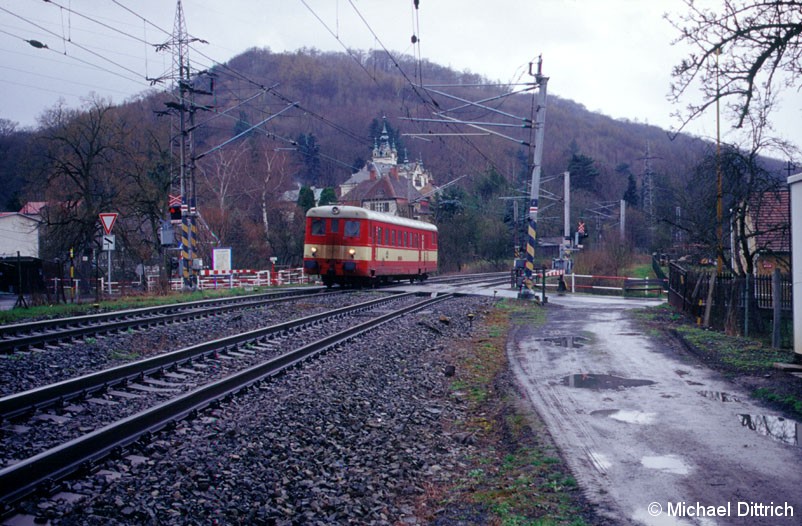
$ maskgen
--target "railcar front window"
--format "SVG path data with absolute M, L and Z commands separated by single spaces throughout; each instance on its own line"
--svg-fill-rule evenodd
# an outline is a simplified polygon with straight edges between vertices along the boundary
M 324 235 L 325 231 L 325 223 L 324 219 L 316 218 L 312 219 L 311 228 L 311 235 Z
M 360 222 L 356 221 L 345 221 L 345 225 L 344 236 L 347 237 L 359 237 L 360 233 Z
M 339 230 L 339 219 L 331 219 L 330 222 L 330 231 L 333 233 L 337 233 Z

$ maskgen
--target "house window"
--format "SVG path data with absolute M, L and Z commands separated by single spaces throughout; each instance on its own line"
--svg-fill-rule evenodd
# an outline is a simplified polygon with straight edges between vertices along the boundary
M 389 207 L 389 203 L 387 202 L 371 202 L 370 205 L 370 209 L 374 211 L 385 213 L 388 213 L 390 209 Z

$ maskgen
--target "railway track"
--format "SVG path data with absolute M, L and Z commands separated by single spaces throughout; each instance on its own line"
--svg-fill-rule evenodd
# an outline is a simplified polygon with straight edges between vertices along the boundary
M 284 371 L 317 354 L 337 346 L 399 316 L 425 308 L 451 296 L 445 295 L 411 303 L 413 295 L 396 295 L 297 320 L 202 344 L 145 360 L 0 399 L 0 413 L 6 419 L 17 418 L 24 414 L 37 413 L 43 407 L 63 406 L 66 402 L 95 400 L 101 394 L 109 395 L 116 384 L 128 390 L 130 398 L 139 398 L 138 394 L 129 392 L 134 385 L 153 398 L 178 395 L 135 413 L 123 417 L 105 426 L 34 454 L 0 471 L 0 505 L 7 510 L 15 501 L 43 486 L 51 486 L 58 480 L 83 469 L 90 471 L 95 464 L 106 456 L 177 421 L 192 415 L 254 384 Z M 298 339 L 300 329 L 335 327 L 322 336 L 318 332 L 311 341 L 287 351 L 291 340 Z M 354 322 L 354 316 L 365 317 L 369 309 L 389 308 L 391 302 L 409 303 L 363 322 Z M 218 370 L 216 377 L 208 381 L 199 378 L 209 369 Z M 248 364 L 236 370 L 226 365 L 234 362 Z M 116 395 L 124 401 L 129 396 Z
M 171 324 L 220 314 L 228 311 L 261 307 L 268 304 L 298 299 L 308 295 L 325 294 L 323 287 L 317 287 L 262 294 L 178 303 L 163 306 L 151 307 L 73 317 L 60 318 L 0 326 L 0 354 L 54 345 L 96 335 L 144 328 L 149 326 Z
M 478 287 L 487 287 L 505 285 L 509 284 L 509 272 L 494 272 L 492 273 L 485 273 L 469 274 L 453 276 L 446 276 L 434 278 L 430 278 L 425 285 L 431 285 L 436 286 L 441 285 L 457 287 L 465 286 Z

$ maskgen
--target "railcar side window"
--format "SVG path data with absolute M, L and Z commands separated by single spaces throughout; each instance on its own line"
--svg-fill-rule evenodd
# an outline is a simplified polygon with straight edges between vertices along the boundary
M 346 220 L 345 222 L 344 237 L 359 237 L 360 233 L 360 221 L 350 221 Z
M 311 235 L 324 235 L 325 231 L 325 220 L 320 218 L 313 218 L 311 225 Z
M 335 233 L 339 232 L 339 219 L 331 219 L 330 222 L 330 232 Z

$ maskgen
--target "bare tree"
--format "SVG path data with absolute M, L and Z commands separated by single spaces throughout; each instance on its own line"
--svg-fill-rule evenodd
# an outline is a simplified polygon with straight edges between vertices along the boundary
M 122 122 L 114 116 L 110 103 L 101 99 L 93 99 L 87 102 L 83 110 L 67 109 L 60 104 L 49 110 L 39 120 L 44 131 L 41 137 L 44 143 L 44 154 L 48 162 L 40 182 L 49 205 L 43 218 L 50 232 L 47 238 L 51 257 L 62 255 L 71 247 L 89 248 L 98 233 L 98 213 L 114 210 L 113 205 L 120 192 L 119 171 L 114 162 L 124 147 L 126 129 Z
M 288 178 L 289 165 L 291 164 L 286 151 L 282 150 L 270 149 L 263 147 L 259 153 L 260 169 L 251 171 L 259 193 L 259 204 L 261 215 L 261 220 L 266 239 L 270 237 L 270 208 L 279 197 Z
M 773 103 L 772 89 L 779 86 L 788 87 L 796 85 L 802 72 L 802 47 L 800 39 L 802 32 L 802 2 L 795 0 L 721 0 L 721 8 L 717 10 L 702 7 L 694 0 L 682 0 L 688 8 L 675 19 L 667 16 L 668 21 L 681 33 L 675 42 L 690 45 L 693 51 L 672 70 L 675 81 L 671 88 L 671 96 L 676 102 L 685 97 L 690 86 L 698 82 L 703 100 L 688 105 L 685 114 L 681 115 L 683 127 L 717 101 L 723 101 L 736 119 L 736 127 L 742 127 L 755 106 L 771 107 Z

